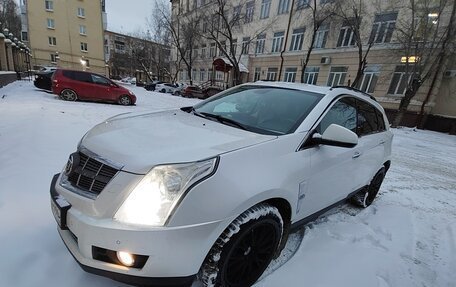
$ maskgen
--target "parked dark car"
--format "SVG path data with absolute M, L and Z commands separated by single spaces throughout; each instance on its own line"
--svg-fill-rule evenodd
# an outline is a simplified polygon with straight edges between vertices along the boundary
M 52 78 L 52 90 L 54 94 L 58 95 L 61 99 L 69 101 L 84 100 L 110 102 L 117 103 L 123 105 L 133 105 L 136 101 L 136 96 L 129 90 L 116 84 L 104 76 L 93 73 L 87 72 L 57 69 Z
M 155 82 L 146 83 L 148 84 L 144 85 L 144 88 L 149 91 L 154 91 L 157 84 L 160 84 L 164 82 L 160 81 L 153 81 Z
M 46 90 L 51 91 L 52 91 L 52 83 L 51 79 L 54 73 L 54 71 L 47 71 L 45 72 L 38 72 L 35 74 L 35 78 L 34 83 L 35 87 Z
M 198 86 L 188 86 L 183 90 L 182 95 L 184 97 L 195 98 L 204 99 L 208 98 L 222 91 L 222 89 L 215 87 L 210 87 L 203 89 Z

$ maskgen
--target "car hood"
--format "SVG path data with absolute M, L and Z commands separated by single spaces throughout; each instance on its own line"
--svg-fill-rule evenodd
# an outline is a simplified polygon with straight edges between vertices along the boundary
M 90 130 L 82 139 L 80 149 L 86 149 L 107 160 L 123 166 L 122 170 L 133 173 L 146 174 L 153 166 L 161 164 L 189 162 L 201 160 L 277 138 L 276 136 L 262 135 L 246 131 L 216 122 L 179 110 L 172 110 L 152 113 L 134 114 L 125 114 L 109 119 Z

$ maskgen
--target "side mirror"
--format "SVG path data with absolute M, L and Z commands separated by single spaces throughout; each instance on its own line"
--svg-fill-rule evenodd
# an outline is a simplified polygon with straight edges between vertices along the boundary
M 312 139 L 312 143 L 317 144 L 336 146 L 341 147 L 352 148 L 358 144 L 358 137 L 355 133 L 348 129 L 339 125 L 335 124 L 331 124 L 324 132 L 322 136 L 318 133 L 313 134 Z

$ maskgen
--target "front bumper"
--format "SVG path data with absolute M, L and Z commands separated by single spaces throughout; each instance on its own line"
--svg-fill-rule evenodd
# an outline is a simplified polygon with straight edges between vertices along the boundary
M 74 207 L 70 207 L 66 216 L 67 227 L 63 228 L 58 227 L 59 234 L 72 255 L 85 271 L 107 277 L 119 281 L 135 285 L 172 286 L 190 286 L 207 254 L 215 241 L 229 223 L 231 219 L 195 225 L 174 227 L 143 228 L 125 225 L 108 218 L 100 219 L 85 215 Z M 149 256 L 143 268 L 130 268 L 120 265 L 94 259 L 93 248 L 96 247 L 116 251 L 125 251 L 135 254 Z M 62 187 L 56 182 L 59 175 L 55 175 L 51 185 L 51 197 L 58 195 L 65 197 L 66 190 L 62 192 Z

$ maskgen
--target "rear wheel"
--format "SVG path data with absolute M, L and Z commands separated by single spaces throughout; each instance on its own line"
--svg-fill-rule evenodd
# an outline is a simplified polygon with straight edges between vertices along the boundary
M 382 183 L 385 176 L 386 171 L 384 167 L 383 168 L 379 170 L 372 180 L 368 187 L 353 196 L 350 200 L 351 203 L 359 207 L 365 208 L 371 205 L 376 197 L 378 193 Z
M 60 94 L 60 98 L 67 101 L 76 101 L 78 97 L 77 96 L 76 92 L 70 89 L 64 89 Z
M 159 91 L 162 93 L 166 93 L 166 88 L 165 90 L 164 88 Z
M 213 246 L 201 268 L 201 280 L 205 286 L 244 287 L 253 285 L 263 273 L 273 258 L 281 241 L 283 232 L 283 220 L 277 208 L 267 204 L 259 204 L 246 211 L 230 224 Z
M 127 106 L 132 104 L 131 98 L 130 97 L 126 95 L 122 95 L 119 99 L 119 104 L 122 105 Z

